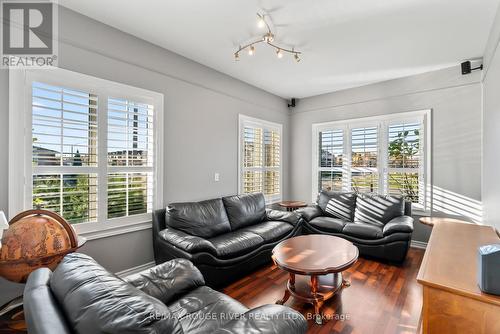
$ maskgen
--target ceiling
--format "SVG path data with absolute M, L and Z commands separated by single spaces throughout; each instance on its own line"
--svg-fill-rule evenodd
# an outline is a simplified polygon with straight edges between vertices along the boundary
M 466 59 L 482 57 L 499 0 L 272 0 L 146 0 L 134 1 L 112 0 L 59 0 L 60 4 L 88 16 L 265 90 L 285 98 L 296 97 L 301 98 L 430 71 L 455 65 Z M 263 33 L 257 26 L 256 12 L 264 12 L 270 15 L 275 29 L 277 43 L 303 51 L 302 61 L 296 64 L 292 57 L 286 55 L 279 60 L 272 49 L 264 45 L 258 45 L 254 56 L 242 55 L 240 61 L 235 62 L 233 55 L 239 45 Z

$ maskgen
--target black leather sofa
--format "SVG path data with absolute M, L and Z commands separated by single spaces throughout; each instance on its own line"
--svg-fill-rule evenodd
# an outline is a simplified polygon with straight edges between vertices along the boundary
M 296 211 L 304 220 L 302 224 L 302 230 L 304 234 L 325 234 L 342 237 L 354 243 L 358 248 L 361 255 L 391 262 L 401 262 L 405 259 L 410 243 L 413 230 L 413 219 L 411 215 L 411 202 L 405 201 L 402 197 L 367 194 L 358 195 L 352 192 L 335 192 L 321 191 L 318 196 L 317 205 L 304 208 Z
M 225 197 L 198 202 L 178 203 L 171 203 L 166 209 L 156 210 L 153 214 L 153 241 L 155 260 L 157 264 L 176 258 L 183 258 L 191 260 L 202 273 L 207 284 L 212 287 L 222 287 L 242 276 L 271 261 L 271 252 L 273 247 L 281 241 L 296 235 L 300 232 L 300 216 L 292 212 L 285 212 L 276 210 L 266 209 L 264 196 L 260 194 L 250 194 Z
M 206 286 L 202 275 L 188 260 L 182 259 L 173 260 L 123 280 L 107 271 L 88 256 L 76 252 L 66 256 L 53 273 L 47 267 L 36 270 L 29 276 L 24 293 L 24 310 L 29 334 L 59 334 L 80 333 L 85 334 L 112 333 L 146 333 L 185 334 L 192 333 L 233 334 L 256 333 L 272 334 L 276 333 L 301 334 L 307 332 L 307 322 L 301 314 L 287 307 L 279 305 L 265 305 L 250 310 L 235 300 Z

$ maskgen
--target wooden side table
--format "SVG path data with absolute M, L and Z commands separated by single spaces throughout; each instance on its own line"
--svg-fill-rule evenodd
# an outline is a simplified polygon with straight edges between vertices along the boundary
M 278 203 L 279 206 L 286 209 L 286 211 L 294 211 L 300 208 L 308 206 L 306 205 L 308 204 L 302 201 L 283 201 Z

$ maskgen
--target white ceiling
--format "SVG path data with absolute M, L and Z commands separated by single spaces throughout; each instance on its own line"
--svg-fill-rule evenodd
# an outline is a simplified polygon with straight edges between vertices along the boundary
M 484 51 L 491 26 L 500 0 L 275 0 L 145 0 L 135 1 L 113 0 L 59 0 L 62 5 L 119 29 L 282 97 L 305 97 L 420 73 L 455 65 L 466 59 L 482 56 Z M 302 61 L 296 64 L 289 55 L 277 60 L 274 51 L 264 45 L 259 45 L 253 58 L 244 53 L 238 63 L 234 61 L 233 54 L 239 45 L 262 33 L 257 27 L 256 14 L 260 10 L 271 15 L 276 30 L 277 42 L 290 47 L 294 46 L 304 53 Z

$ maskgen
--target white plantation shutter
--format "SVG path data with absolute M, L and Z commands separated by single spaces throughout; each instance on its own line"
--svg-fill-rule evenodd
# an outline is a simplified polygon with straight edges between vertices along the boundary
M 97 97 L 90 93 L 33 81 L 32 88 L 31 118 L 32 122 L 32 198 L 33 206 L 55 211 L 72 223 L 78 223 L 96 221 L 97 215 Z
M 343 188 L 343 174 L 344 152 L 344 130 L 340 129 L 332 130 L 321 131 L 319 134 L 319 141 L 318 145 L 319 149 L 318 156 L 318 190 L 337 191 L 341 191 Z
M 351 187 L 355 192 L 362 193 L 369 193 L 378 192 L 378 167 L 378 128 L 376 127 L 367 127 L 353 128 L 351 131 Z
M 424 130 L 422 121 L 411 121 L 409 122 L 398 122 L 390 124 L 388 128 L 388 160 L 387 167 L 388 171 L 387 175 L 388 193 L 392 195 L 401 195 L 411 202 L 423 205 L 424 200 L 423 173 L 423 144 L 422 139 Z
M 263 192 L 268 203 L 279 201 L 281 198 L 281 125 L 240 116 L 240 193 L 254 193 Z
M 158 110 L 163 110 L 163 95 L 149 91 L 60 69 L 56 69 L 48 72 L 27 70 L 13 75 L 16 88 L 25 99 L 22 103 L 16 99 L 14 110 L 26 110 L 21 115 L 22 120 L 15 124 L 17 131 L 27 128 L 32 130 L 28 139 L 21 136 L 20 144 L 11 145 L 12 153 L 17 149 L 21 150 L 19 159 L 15 155 L 9 158 L 19 167 L 19 172 L 10 167 L 9 171 L 20 184 L 22 179 L 29 180 L 20 191 L 16 192 L 9 188 L 9 193 L 14 195 L 13 213 L 38 206 L 58 213 L 75 226 L 79 233 L 90 233 L 91 237 L 111 234 L 125 230 L 146 228 L 150 226 L 152 209 L 162 206 L 161 188 L 162 184 L 161 151 L 155 144 L 163 142 L 161 132 L 162 117 Z
M 263 181 L 263 177 L 262 173 L 263 169 L 263 149 L 262 145 L 263 137 L 263 130 L 260 128 L 245 126 L 243 132 L 243 148 L 244 152 L 243 157 L 243 193 L 254 193 L 263 191 L 262 185 Z
M 108 98 L 108 125 L 107 140 L 108 173 L 107 178 L 108 218 L 115 218 L 152 212 L 153 196 L 153 140 L 154 136 L 153 131 L 154 109 L 153 105 L 135 102 L 124 99 Z
M 281 140 L 281 135 L 279 131 L 271 129 L 264 129 L 264 181 L 263 179 L 264 195 L 272 201 L 279 199 L 281 191 L 280 190 L 280 162 L 281 158 L 280 154 L 281 150 L 280 144 Z
M 315 183 L 313 187 L 313 201 L 319 190 L 352 191 L 359 193 L 376 193 L 402 196 L 407 200 L 415 204 L 418 209 L 428 210 L 428 198 L 430 173 L 428 137 L 425 130 L 430 125 L 430 111 L 420 111 L 387 116 L 375 117 L 370 120 L 364 119 L 319 124 L 313 125 L 315 140 L 313 154 L 313 176 Z

